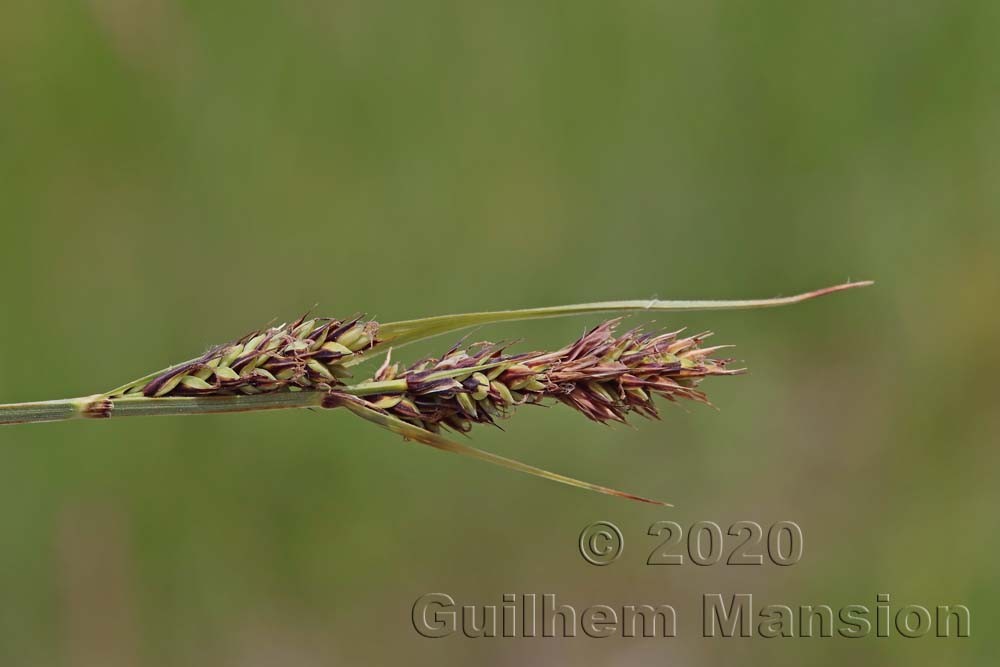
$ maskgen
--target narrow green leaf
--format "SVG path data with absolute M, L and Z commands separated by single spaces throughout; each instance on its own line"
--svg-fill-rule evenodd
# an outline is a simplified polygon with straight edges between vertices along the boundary
M 558 317 L 592 313 L 613 313 L 643 311 L 660 312 L 754 309 L 791 305 L 844 290 L 872 285 L 871 280 L 843 284 L 792 296 L 767 299 L 741 300 L 632 300 L 599 302 L 514 310 L 490 311 L 438 316 L 381 324 L 380 329 L 380 338 L 395 347 L 419 340 L 479 325 L 500 322 Z
M 590 483 L 552 472 L 451 440 L 369 407 L 365 402 L 345 394 L 338 403 L 361 417 L 406 438 L 428 445 L 437 449 L 475 458 L 499 466 L 545 479 L 604 494 L 672 508 L 671 504 L 639 496 L 614 489 Z

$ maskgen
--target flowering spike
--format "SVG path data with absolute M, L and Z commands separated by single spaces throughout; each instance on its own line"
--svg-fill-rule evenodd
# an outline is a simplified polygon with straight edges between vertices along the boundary
M 379 343 L 377 322 L 363 322 L 357 317 L 346 322 L 327 318 L 306 319 L 304 315 L 295 322 L 248 334 L 232 344 L 214 347 L 198 358 L 126 385 L 107 394 L 111 398 L 140 393 L 147 397 L 254 394 L 284 390 L 321 389 L 342 385 L 341 379 L 350 377 L 346 362 L 359 353 Z
M 616 337 L 615 330 L 621 320 L 613 319 L 594 327 L 573 343 L 555 352 L 523 354 L 496 358 L 498 372 L 492 380 L 477 371 L 463 381 L 456 380 L 483 359 L 481 354 L 453 348 L 441 359 L 429 359 L 392 376 L 405 381 L 405 389 L 400 389 L 409 400 L 408 404 L 385 407 L 388 412 L 420 428 L 435 430 L 456 425 L 464 432 L 470 423 L 492 423 L 494 415 L 506 415 L 514 405 L 553 399 L 569 406 L 594 421 L 624 423 L 631 412 L 649 418 L 658 418 L 652 395 L 657 395 L 672 401 L 681 398 L 707 404 L 706 396 L 693 388 L 705 377 L 737 374 L 742 371 L 727 369 L 728 360 L 711 358 L 712 353 L 727 347 L 698 348 L 698 343 L 705 335 L 675 340 L 675 334 L 650 335 L 637 328 Z M 389 394 L 376 394 L 370 401 L 376 403 Z M 377 373 L 375 381 L 384 379 Z

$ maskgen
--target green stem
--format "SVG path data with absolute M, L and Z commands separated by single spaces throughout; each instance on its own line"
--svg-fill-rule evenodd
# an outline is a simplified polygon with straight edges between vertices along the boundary
M 83 417 L 83 411 L 81 402 L 89 399 L 63 399 L 57 400 L 0 405 L 0 424 L 13 424 L 35 422 L 59 421 Z
M 204 396 L 149 398 L 140 395 L 109 399 L 102 395 L 40 402 L 0 405 L 0 425 L 68 420 L 82 418 L 189 415 L 321 407 L 326 391 L 311 391 L 289 392 L 284 391 L 254 395 Z M 368 382 L 337 388 L 339 392 L 359 396 L 388 393 L 401 393 L 407 390 L 406 379 L 378 382 Z
M 139 396 L 113 399 L 110 417 L 187 415 L 228 413 L 298 408 L 319 407 L 326 392 L 318 391 L 304 391 L 300 392 L 278 392 L 254 395 L 149 398 Z

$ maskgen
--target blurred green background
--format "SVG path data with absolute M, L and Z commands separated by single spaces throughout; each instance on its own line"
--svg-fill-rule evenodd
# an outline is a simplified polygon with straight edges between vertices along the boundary
M 817 3 L 777 2 L 211 2 L 167 0 L 11 1 L 0 10 L 0 277 L 4 285 L 0 401 L 42 400 L 101 391 L 308 308 L 337 317 L 362 311 L 386 321 L 451 312 L 622 298 L 739 298 L 788 294 L 853 278 L 876 278 L 878 287 L 782 310 L 657 317 L 658 325 L 714 329 L 752 373 L 705 384 L 720 412 L 694 405 L 633 429 L 599 427 L 564 409 L 524 410 L 500 430 L 475 432 L 476 445 L 582 478 L 672 500 L 678 509 L 665 511 L 569 489 L 405 443 L 347 414 L 293 412 L 17 426 L 0 430 L 0 665 L 141 665 L 520 664 L 714 664 L 721 660 L 776 664 L 991 664 L 996 656 L 1000 412 L 996 408 L 1000 224 L 1000 4 L 995 2 Z M 676 639 L 427 640 L 410 627 L 411 605 L 426 592 L 448 592 L 461 603 L 499 604 L 503 592 L 553 593 L 571 605 L 671 602 L 681 618 Z M 876 593 L 891 593 L 894 605 L 964 603 L 972 609 L 972 639 L 700 639 L 700 594 L 752 592 L 760 602 L 874 606 Z M 654 520 L 797 521 L 806 535 L 804 561 L 793 567 L 647 567 L 644 559 L 657 543 L 645 530 Z M 626 535 L 626 553 L 612 567 L 592 568 L 576 552 L 580 528 L 599 519 L 615 521 Z M 492 327 L 478 337 L 525 337 L 524 349 L 560 345 L 599 319 L 594 317 Z M 398 355 L 407 359 L 451 345 L 441 338 Z

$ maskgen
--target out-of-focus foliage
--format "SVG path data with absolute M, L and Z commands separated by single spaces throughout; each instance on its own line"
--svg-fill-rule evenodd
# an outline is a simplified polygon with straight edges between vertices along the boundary
M 33 425 L 0 430 L 0 665 L 255 665 L 517 663 L 525 661 L 714 664 L 724 659 L 782 664 L 990 664 L 996 581 L 998 303 L 997 252 L 1000 233 L 1000 5 L 994 2 L 820 3 L 559 3 L 195 2 L 171 0 L 13 1 L 0 8 L 0 273 L 4 288 L 0 401 L 24 401 L 98 392 L 305 309 L 343 318 L 361 310 L 386 321 L 439 313 L 622 298 L 731 298 L 791 293 L 851 278 L 876 278 L 878 287 L 782 310 L 656 318 L 661 326 L 716 330 L 752 371 L 746 376 L 704 385 L 720 409 L 665 410 L 664 422 L 603 429 L 566 410 L 524 410 L 500 432 L 475 432 L 475 445 L 567 474 L 672 500 L 669 512 L 576 491 L 407 444 L 344 413 L 287 413 Z M 700 594 L 751 591 L 765 602 L 874 606 L 876 593 L 892 593 L 894 604 L 965 602 L 974 613 L 970 640 L 701 640 Z M 670 602 L 681 616 L 678 639 L 424 640 L 409 625 L 415 598 L 439 590 L 467 603 L 499 603 L 503 592 L 551 592 L 576 605 Z M 794 519 L 807 537 L 803 562 L 791 568 L 645 567 L 648 524 L 663 517 L 681 522 Z M 600 518 L 622 525 L 629 545 L 621 563 L 589 567 L 574 550 L 581 526 Z M 492 327 L 482 338 L 525 337 L 524 349 L 558 346 L 596 322 L 597 317 Z M 444 349 L 453 341 L 441 339 L 399 352 L 407 358 Z

